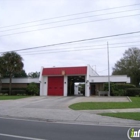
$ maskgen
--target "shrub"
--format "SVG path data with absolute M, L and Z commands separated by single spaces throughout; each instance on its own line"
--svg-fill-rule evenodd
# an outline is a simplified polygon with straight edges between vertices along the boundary
M 26 88 L 12 88 L 11 95 L 18 95 L 16 94 L 21 95 L 22 95 L 26 94 Z M 0 92 L 3 94 L 7 94 L 5 93 L 9 94 L 9 88 L 2 88 L 2 90 Z
M 129 96 L 140 96 L 140 88 L 130 88 L 126 90 L 126 95 Z
M 125 96 L 125 92 L 126 94 L 125 90 L 121 89 L 117 89 L 117 90 L 112 91 L 112 95 L 115 96 Z
M 17 90 L 12 90 L 11 94 L 14 95 L 25 95 L 26 94 L 26 90 L 24 89 L 25 90 L 21 90 L 15 89 Z
M 126 90 L 129 88 L 133 88 L 131 89 L 135 88 L 135 85 L 131 84 L 127 84 L 119 83 L 121 84 L 117 83 L 110 83 L 110 92 L 111 96 L 127 96 L 125 95 L 129 96 L 126 94 Z M 108 91 L 108 83 L 105 83 L 104 88 L 105 91 Z
M 39 88 L 36 83 L 33 82 L 31 83 L 27 86 L 27 93 L 30 95 L 38 95 L 39 93 Z
M 2 95 L 3 94 L 6 94 L 7 93 L 8 95 L 9 91 L 10 90 L 1 90 Z
M 136 88 L 136 86 L 132 84 L 122 84 L 124 83 L 120 84 L 116 83 L 117 87 L 120 89 L 125 89 L 132 88 Z
M 110 83 L 110 95 L 113 96 L 123 96 L 123 91 L 121 90 L 122 91 L 119 90 L 117 85 L 114 83 Z M 104 90 L 107 91 L 108 91 L 108 83 L 105 83 L 104 86 Z

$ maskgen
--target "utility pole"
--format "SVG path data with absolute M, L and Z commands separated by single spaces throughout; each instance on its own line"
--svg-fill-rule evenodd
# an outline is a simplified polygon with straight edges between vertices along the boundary
M 107 41 L 107 52 L 108 64 L 108 96 L 110 96 L 110 69 L 109 56 L 109 45 Z

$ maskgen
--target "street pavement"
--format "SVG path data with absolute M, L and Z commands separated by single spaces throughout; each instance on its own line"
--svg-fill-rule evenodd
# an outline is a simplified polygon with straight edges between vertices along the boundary
M 101 116 L 96 113 L 107 112 L 115 112 L 120 111 L 122 110 L 114 110 L 116 109 L 109 110 L 105 110 L 77 111 L 72 110 L 68 108 L 69 105 L 78 102 L 84 102 L 93 101 L 100 102 L 104 101 L 109 102 L 115 102 L 113 101 L 120 102 L 118 101 L 125 102 L 129 102 L 129 99 L 126 97 L 76 97 L 29 97 L 31 98 L 27 98 L 16 100 L 5 100 L 7 101 L 1 100 L 0 103 L 0 117 L 3 118 L 10 117 L 23 119 L 38 120 L 43 120 L 49 122 L 58 122 L 62 123 L 76 124 L 103 125 L 107 125 L 128 126 L 140 126 L 140 121 L 136 121 L 132 120 L 115 118 L 111 117 Z M 129 110 L 131 111 L 127 110 L 128 112 L 132 112 L 135 111 L 140 112 L 140 109 L 131 109 Z M 122 111 L 126 111 L 127 109 L 123 110 Z
M 127 132 L 129 128 L 130 127 L 124 127 L 106 126 L 86 125 L 82 125 L 72 124 L 74 125 L 69 124 L 51 123 L 49 123 L 45 121 L 36 121 L 8 119 L 1 119 L 0 117 L 0 140 L 22 140 L 20 139 L 29 140 L 119 140 L 128 140 L 127 136 Z

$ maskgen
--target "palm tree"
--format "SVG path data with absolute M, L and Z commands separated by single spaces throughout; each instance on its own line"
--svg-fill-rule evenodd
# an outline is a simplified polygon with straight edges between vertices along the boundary
M 11 86 L 13 74 L 18 72 L 22 71 L 24 65 L 22 61 L 23 59 L 20 55 L 15 52 L 11 51 L 13 52 L 8 52 L 3 54 L 2 57 L 4 61 L 3 62 L 3 68 L 4 68 L 6 75 L 7 73 L 10 79 L 9 88 L 9 95 L 11 95 Z

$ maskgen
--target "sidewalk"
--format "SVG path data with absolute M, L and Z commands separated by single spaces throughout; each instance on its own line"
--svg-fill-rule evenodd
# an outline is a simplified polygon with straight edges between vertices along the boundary
M 82 112 L 92 113 L 93 114 L 106 113 L 113 113 L 126 112 L 140 112 L 140 108 L 133 108 L 129 109 L 111 109 L 97 110 L 82 110 Z

